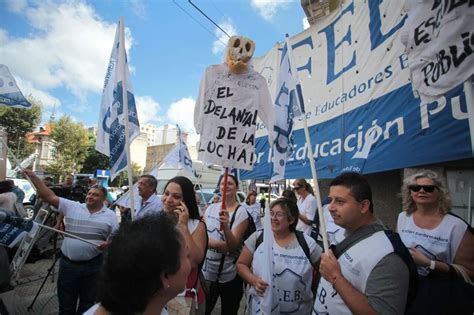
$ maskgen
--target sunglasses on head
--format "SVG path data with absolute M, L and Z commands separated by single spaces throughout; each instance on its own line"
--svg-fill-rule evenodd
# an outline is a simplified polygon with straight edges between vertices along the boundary
M 409 189 L 414 192 L 419 192 L 422 188 L 424 191 L 425 192 L 430 193 L 434 192 L 434 190 L 438 187 L 434 185 L 411 185 L 410 184 Z

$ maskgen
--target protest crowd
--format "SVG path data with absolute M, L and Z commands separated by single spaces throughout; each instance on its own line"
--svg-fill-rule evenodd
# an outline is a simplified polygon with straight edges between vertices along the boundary
M 20 172 L 34 185 L 39 202 L 51 207 L 57 215 L 52 230 L 65 236 L 58 251 L 59 271 L 57 282 L 58 313 L 62 315 L 205 314 L 243 314 L 474 314 L 474 230 L 470 224 L 452 212 L 451 195 L 443 175 L 426 168 L 405 177 L 399 191 L 402 202 L 396 225 L 391 228 L 380 219 L 372 188 L 362 170 L 343 169 L 330 179 L 326 196 L 320 194 L 315 161 L 310 138 L 306 137 L 311 172 L 295 179 L 273 198 L 271 184 L 285 178 L 285 167 L 292 139 L 281 130 L 292 130 L 292 119 L 300 112 L 305 116 L 304 107 L 295 95 L 301 86 L 291 63 L 292 49 L 287 37 L 281 48 L 281 74 L 277 79 L 278 98 L 273 102 L 265 78 L 250 65 L 256 44 L 247 37 L 233 36 L 229 39 L 224 63 L 205 68 L 194 110 L 194 127 L 200 136 L 197 159 L 223 168 L 210 203 L 203 199 L 185 142 L 180 134 L 176 147 L 170 154 L 182 169 L 189 171 L 189 176 L 175 176 L 159 189 L 157 174 L 141 174 L 135 184 L 129 181 L 129 189 L 119 200 L 110 200 L 106 187 L 90 182 L 81 200 L 66 197 L 27 167 Z M 10 284 L 9 263 L 21 239 L 47 227 L 35 221 L 23 219 L 22 192 L 10 181 L 0 181 L 0 239 L 17 233 L 17 240 L 0 246 L 0 290 Z M 270 185 L 267 195 L 247 188 L 245 201 L 237 199 L 244 185 L 233 169 L 255 172 L 257 117 L 267 130 L 266 138 L 273 151 L 271 172 L 266 179 Z M 123 148 L 129 144 L 119 142 L 127 132 L 134 138 L 137 125 L 135 103 L 130 101 L 126 129 L 117 115 L 105 142 L 97 137 L 101 152 L 108 152 L 112 177 L 131 166 Z M 109 71 L 113 72 L 115 63 L 127 69 L 106 79 L 104 93 L 112 93 L 121 76 L 129 76 L 123 41 L 123 20 L 118 26 Z M 389 138 L 389 132 L 377 130 L 376 120 L 363 141 L 383 135 Z M 353 156 L 368 154 L 373 143 L 360 144 Z M 61 187 L 69 189 L 73 184 L 73 176 L 67 176 Z M 282 110 L 289 111 L 282 121 L 285 127 L 276 127 Z M 0 303 L 0 315 L 7 308 Z M 349 147 L 349 136 L 343 146 Z M 358 141 L 364 138 L 360 130 Z

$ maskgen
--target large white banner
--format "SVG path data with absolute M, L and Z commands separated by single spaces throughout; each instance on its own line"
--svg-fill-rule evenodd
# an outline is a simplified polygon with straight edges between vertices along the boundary
M 319 178 L 333 178 L 344 170 L 350 170 L 369 173 L 471 157 L 471 151 L 465 97 L 461 87 L 454 87 L 431 103 L 420 103 L 420 99 L 414 97 L 408 65 L 408 58 L 400 38 L 400 31 L 407 17 L 403 1 L 377 0 L 355 0 L 344 2 L 341 8 L 303 32 L 290 38 L 296 66 L 300 77 L 308 125 Z M 293 127 L 294 141 L 293 152 L 286 165 L 285 178 L 310 177 L 311 172 L 307 158 L 308 147 L 304 138 L 302 118 L 297 118 Z M 271 150 L 263 140 L 266 133 L 264 125 L 257 123 L 256 157 L 255 168 L 250 172 L 242 172 L 242 178 L 270 178 L 272 173 Z M 266 78 L 272 97 L 276 96 L 276 86 L 278 75 L 278 62 L 281 56 L 281 46 L 275 45 L 266 55 L 254 62 L 255 69 Z M 280 135 L 275 132 L 272 137 L 276 138 Z

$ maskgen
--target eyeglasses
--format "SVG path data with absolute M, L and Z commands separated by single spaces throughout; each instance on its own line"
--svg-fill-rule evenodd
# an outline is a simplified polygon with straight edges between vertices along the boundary
M 419 192 L 422 188 L 424 192 L 429 193 L 433 193 L 435 189 L 439 188 L 438 187 L 434 185 L 410 185 L 408 188 L 413 192 Z
M 281 212 L 276 212 L 270 211 L 270 216 L 271 218 L 276 217 L 277 219 L 281 219 L 282 218 L 287 217 L 287 215 Z
M 295 186 L 294 185 L 293 190 L 297 190 L 303 187 L 301 186 Z

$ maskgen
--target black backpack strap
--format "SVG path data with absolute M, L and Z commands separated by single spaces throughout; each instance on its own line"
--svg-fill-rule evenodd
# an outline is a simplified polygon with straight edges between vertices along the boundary
M 415 299 L 418 286 L 418 276 L 417 267 L 411 255 L 401 239 L 398 233 L 396 233 L 391 230 L 385 230 L 384 232 L 394 248 L 394 252 L 403 260 L 407 267 L 409 272 L 409 285 L 406 305 L 409 306 Z
M 222 271 L 226 255 L 224 254 L 222 254 L 222 255 L 219 266 L 216 278 L 216 282 L 217 282 L 220 275 Z M 236 214 L 238 209 L 239 209 L 240 205 L 237 205 L 237 206 L 233 213 L 231 217 L 231 222 L 230 220 L 229 228 L 232 229 L 233 223 L 234 223 Z
M 369 237 L 376 232 L 385 230 L 384 227 L 379 224 L 371 224 L 360 228 L 346 238 L 340 243 L 335 246 L 332 244 L 331 248 L 336 258 L 336 259 L 340 257 L 342 253 L 343 253 L 356 244 L 361 241 Z
M 261 232 L 256 239 L 255 246 L 255 250 L 257 249 L 259 245 L 263 242 L 263 232 Z
M 296 238 L 305 255 L 310 262 L 311 266 L 312 265 L 309 247 L 302 231 L 296 230 L 295 231 Z

